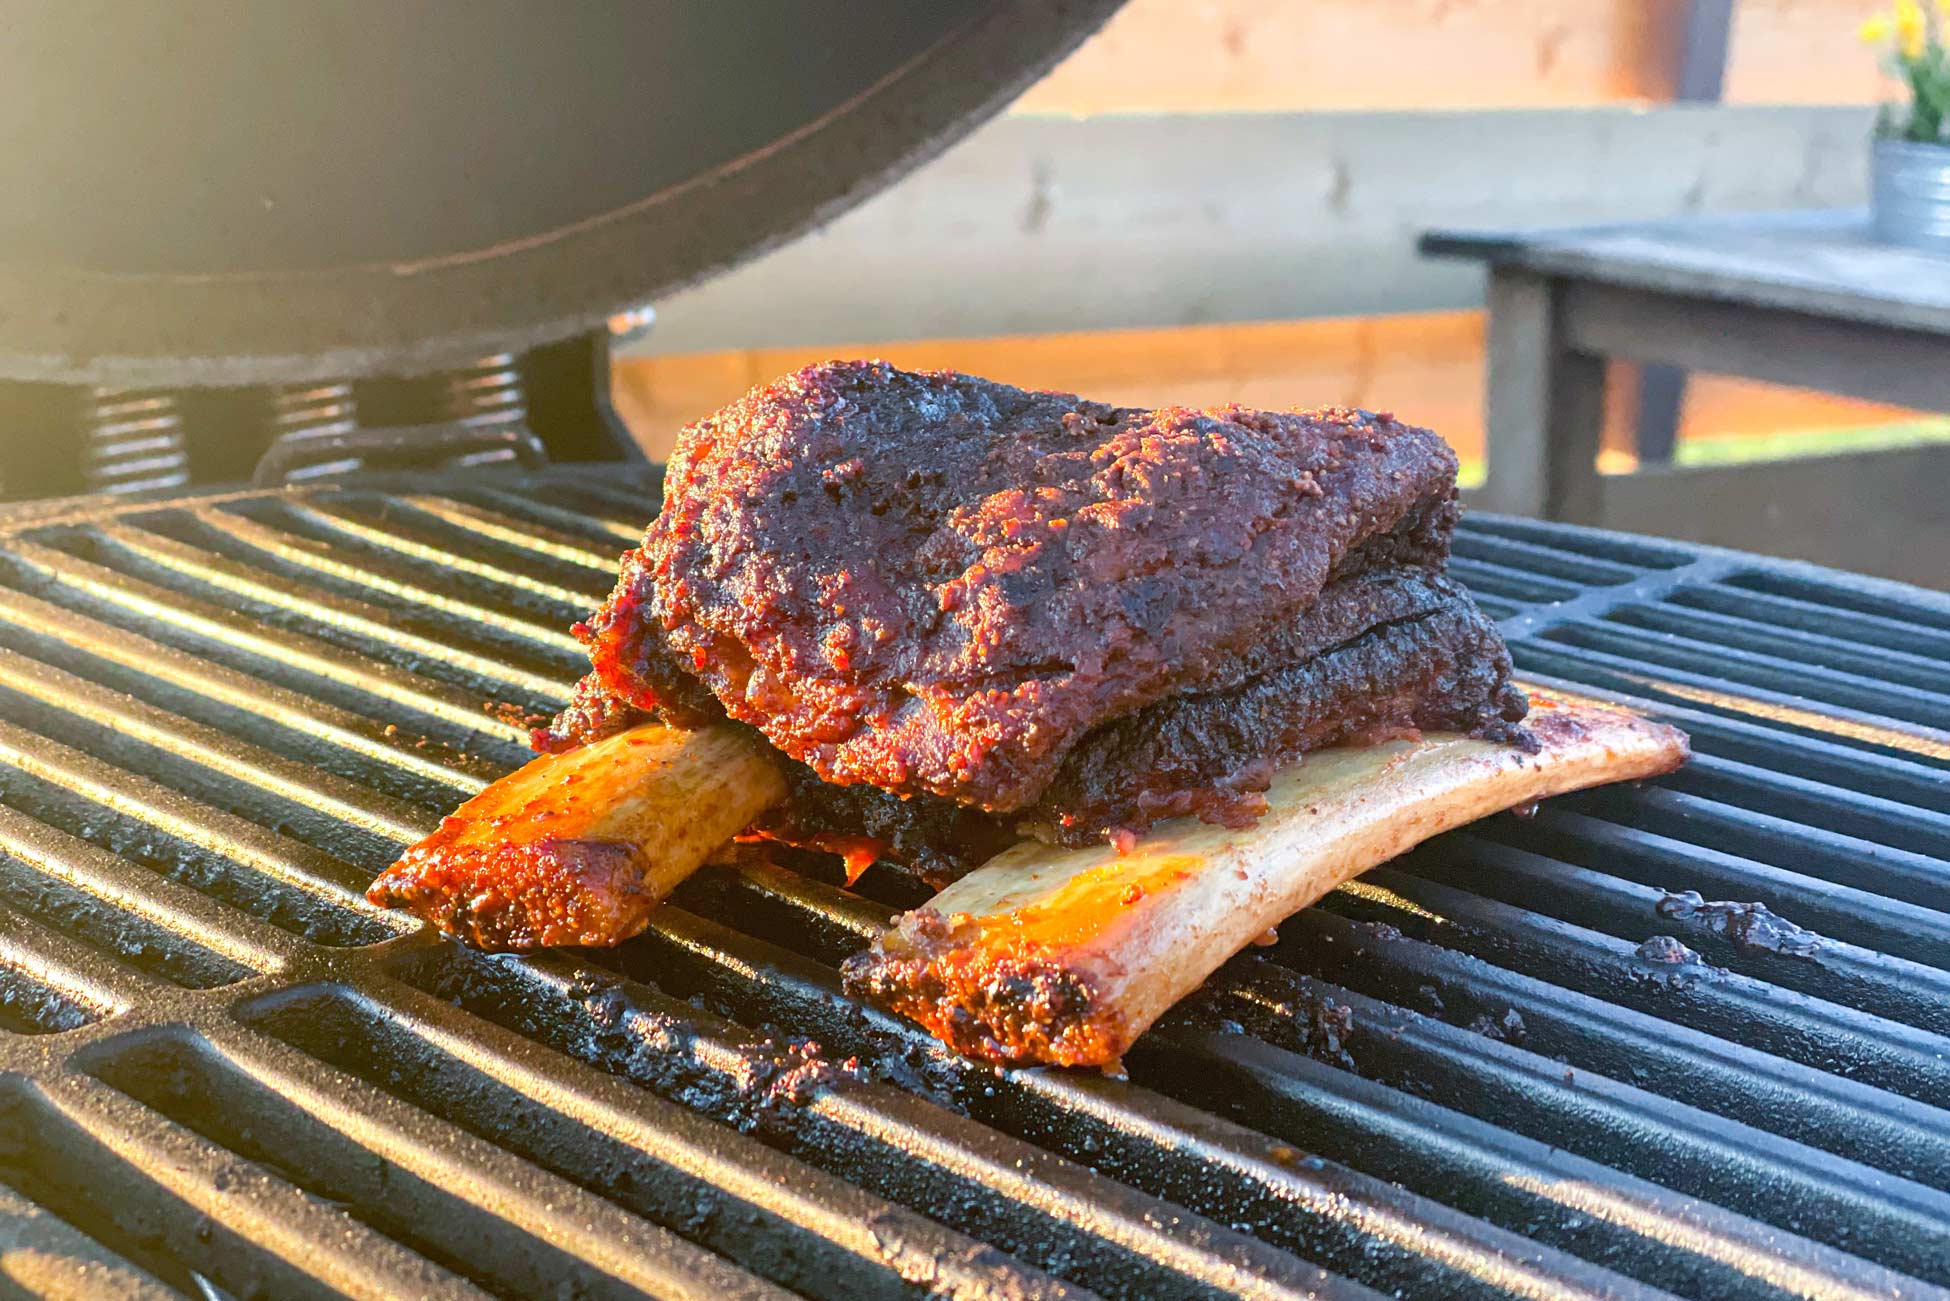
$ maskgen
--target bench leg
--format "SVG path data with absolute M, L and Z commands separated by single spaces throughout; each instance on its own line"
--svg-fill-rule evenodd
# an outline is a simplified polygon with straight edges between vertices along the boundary
M 1604 408 L 1605 365 L 1603 359 L 1574 351 L 1566 345 L 1557 308 L 1559 288 L 1549 279 L 1521 271 L 1492 269 L 1489 290 L 1488 398 L 1487 403 L 1488 479 L 1479 501 L 1487 510 L 1580 523 L 1598 523 L 1602 513 L 1602 482 L 1595 467 Z

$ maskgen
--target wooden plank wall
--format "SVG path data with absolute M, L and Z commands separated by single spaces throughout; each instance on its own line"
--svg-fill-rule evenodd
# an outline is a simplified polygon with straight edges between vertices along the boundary
M 681 425 L 791 366 L 833 355 L 882 355 L 900 364 L 946 366 L 1128 402 L 1384 405 L 1444 431 L 1468 457 L 1481 451 L 1481 273 L 1415 258 L 1411 243 L 1420 226 L 1618 219 L 1675 212 L 1860 202 L 1867 106 L 1882 93 L 1873 61 L 1855 45 L 1854 30 L 1875 0 L 1739 0 L 1726 81 L 1731 108 L 1643 108 L 1665 97 L 1678 0 L 1137 0 L 1001 119 L 921 172 L 818 233 L 661 306 L 660 328 L 619 367 L 618 403 L 657 452 Z M 1694 386 L 1682 436 L 1882 423 L 1903 412 L 1711 378 Z M 1614 459 L 1631 413 L 1613 418 Z
M 1022 111 L 1073 113 L 1239 110 L 1260 111 L 1588 106 L 1621 101 L 1669 99 L 1671 89 L 1665 53 L 1685 0 L 1132 0 L 1107 28 L 1019 101 Z M 1730 103 L 1869 104 L 1882 94 L 1877 69 L 1854 46 L 1854 30 L 1885 0 L 1738 0 L 1725 95 Z

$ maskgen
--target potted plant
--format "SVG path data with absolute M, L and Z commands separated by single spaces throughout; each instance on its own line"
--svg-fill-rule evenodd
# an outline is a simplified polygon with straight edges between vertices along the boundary
M 1950 253 L 1950 49 L 1946 49 L 1946 33 L 1950 33 L 1950 0 L 1933 0 L 1927 10 L 1921 0 L 1898 0 L 1893 10 L 1870 19 L 1862 29 L 1863 40 L 1887 52 L 1889 73 L 1904 84 L 1903 102 L 1884 106 L 1873 147 L 1872 202 L 1874 227 L 1878 237 L 1888 242 Z

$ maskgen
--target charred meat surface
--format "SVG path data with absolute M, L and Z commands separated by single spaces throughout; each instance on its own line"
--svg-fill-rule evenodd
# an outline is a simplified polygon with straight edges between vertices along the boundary
M 1441 565 L 1453 516 L 1455 457 L 1435 434 L 1367 413 L 1117 408 L 942 372 L 910 375 L 879 363 L 839 363 L 802 369 L 684 431 L 666 477 L 664 506 L 591 629 L 594 664 L 613 695 L 684 724 L 710 709 L 680 674 L 704 685 L 722 708 L 825 779 L 1007 812 L 1035 802 L 1077 741 L 1099 724 L 1226 675 L 1251 648 L 1313 605 L 1337 570 L 1374 540 L 1393 564 Z
M 654 714 L 679 727 L 725 717 L 754 728 L 800 767 L 788 770 L 795 798 L 770 818 L 777 835 L 803 843 L 866 836 L 932 875 L 953 875 L 1024 827 L 1072 841 L 1130 832 L 1182 811 L 1240 820 L 1276 766 L 1318 746 L 1444 727 L 1520 740 L 1523 711 L 1499 637 L 1462 591 L 1440 577 L 1456 515 L 1454 455 L 1435 434 L 1368 412 L 1266 413 L 1241 408 L 1133 410 L 941 372 L 910 374 L 876 362 L 810 366 L 685 430 L 665 479 L 666 502 L 606 604 L 582 628 L 595 671 L 538 746 L 558 750 Z
M 826 784 L 801 765 L 789 767 L 790 799 L 766 813 L 759 830 L 788 843 L 815 848 L 857 835 L 880 843 L 884 858 L 906 865 L 930 884 L 943 885 L 1028 834 L 1056 844 L 1079 845 L 1143 831 L 1159 820 L 1188 813 L 1235 826 L 1252 821 L 1273 771 L 1315 749 L 1443 730 L 1531 745 L 1521 725 L 1526 701 L 1509 680 L 1511 665 L 1499 634 L 1459 588 L 1439 575 L 1373 572 L 1329 588 L 1309 633 L 1275 637 L 1242 667 L 1239 680 L 1211 690 L 1172 697 L 1100 726 L 1078 742 L 1038 802 L 1014 813 L 992 814 L 926 795 L 901 798 L 869 786 Z
M 1071 755 L 1033 811 L 1050 829 L 1042 837 L 1064 844 L 1087 844 L 1123 829 L 1142 830 L 1162 819 L 1194 813 L 1208 821 L 1243 827 L 1258 817 L 1273 771 L 1316 749 L 1416 737 L 1422 731 L 1461 732 L 1535 748 L 1518 723 L 1527 703 L 1510 681 L 1511 663 L 1499 633 L 1460 589 L 1443 578 L 1388 576 L 1357 581 L 1370 590 L 1354 598 L 1371 624 L 1358 635 L 1315 653 L 1282 659 L 1225 690 L 1171 697 L 1097 728 Z M 1396 618 L 1375 617 L 1389 609 L 1401 611 Z
M 1308 753 L 1451 733 L 1536 753 L 1501 635 L 1444 571 L 1457 512 L 1454 455 L 1434 433 L 1365 411 L 1133 410 L 941 372 L 907 373 L 878 362 L 831 362 L 786 376 L 684 431 L 664 479 L 665 500 L 605 604 L 577 629 L 592 666 L 558 717 L 532 737 L 543 758 L 485 790 L 377 882 L 371 895 L 489 947 L 619 942 L 641 926 L 649 908 L 714 849 L 647 824 L 657 808 L 724 841 L 769 839 L 843 856 L 850 874 L 884 858 L 941 887 L 1022 842 L 1127 849 L 1154 824 L 1188 815 L 1231 832 L 1255 825 L 1278 774 Z M 541 790 L 579 792 L 561 811 Z M 1074 1000 L 1081 985 L 1039 993 Z

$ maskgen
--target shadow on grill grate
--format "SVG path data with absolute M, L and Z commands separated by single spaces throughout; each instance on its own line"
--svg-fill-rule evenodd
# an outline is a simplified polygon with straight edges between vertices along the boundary
M 1950 686 L 1950 600 L 1749 558 L 1518 520 L 1470 520 L 1454 568 L 1501 617 L 1525 672 L 1569 689 L 1618 693 L 1691 730 L 1700 757 L 1659 784 L 1594 792 L 1445 838 L 1337 892 L 1226 969 L 1131 1054 L 1129 1081 L 979 1068 L 839 992 L 835 966 L 914 896 L 905 879 L 872 871 L 849 893 L 823 867 L 711 869 L 688 884 L 640 940 L 608 954 L 491 959 L 459 951 L 364 904 L 365 881 L 457 801 L 524 756 L 522 715 L 560 703 L 583 662 L 565 627 L 601 597 L 655 498 L 599 470 L 146 501 L 27 519 L 0 538 L 0 900 L 0 1232 L 59 1242 L 63 1269 L 230 1294 L 491 1294 L 1130 1295 L 1925 1295 L 1950 1280 Z

